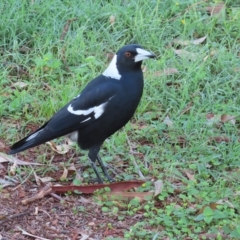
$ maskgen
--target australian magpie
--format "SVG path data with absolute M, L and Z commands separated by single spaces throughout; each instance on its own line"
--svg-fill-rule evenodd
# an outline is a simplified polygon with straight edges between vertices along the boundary
M 41 127 L 26 137 L 11 146 L 10 154 L 14 154 L 39 145 L 56 138 L 66 135 L 77 142 L 80 148 L 85 150 L 89 150 L 88 156 L 92 167 L 98 178 L 99 182 L 103 182 L 97 169 L 95 163 L 97 159 L 106 178 L 110 181 L 112 181 L 99 155 L 100 148 L 105 140 L 125 125 L 132 117 L 140 101 L 143 90 L 143 74 L 141 68 L 142 60 L 155 57 L 154 53 L 144 50 L 140 45 L 134 44 L 130 44 L 123 47 L 116 53 L 108 67 L 103 73 L 88 83 L 81 93 L 61 109 L 47 122 Z

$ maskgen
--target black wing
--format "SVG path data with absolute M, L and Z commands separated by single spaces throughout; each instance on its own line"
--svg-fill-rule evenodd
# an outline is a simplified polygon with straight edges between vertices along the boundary
M 103 113 L 106 106 L 109 102 L 117 93 L 119 89 L 120 85 L 118 80 L 114 80 L 101 75 L 95 79 L 88 84 L 82 92 L 75 98 L 56 113 L 52 118 L 41 127 L 23 139 L 13 145 L 10 150 L 9 154 L 13 154 L 38 145 L 56 138 L 63 136 L 81 128 L 97 120 Z

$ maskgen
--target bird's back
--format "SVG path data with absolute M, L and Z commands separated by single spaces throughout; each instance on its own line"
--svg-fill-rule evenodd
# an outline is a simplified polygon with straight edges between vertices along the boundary
M 83 149 L 88 149 L 95 145 L 101 144 L 105 139 L 109 137 L 125 125 L 132 117 L 136 110 L 141 98 L 143 90 L 143 76 L 141 71 L 138 72 L 128 73 L 126 78 L 124 75 L 121 80 L 109 79 L 111 78 L 105 80 L 112 82 L 117 85 L 115 93 L 106 106 L 102 115 L 98 120 L 78 130 L 78 142 L 79 146 Z

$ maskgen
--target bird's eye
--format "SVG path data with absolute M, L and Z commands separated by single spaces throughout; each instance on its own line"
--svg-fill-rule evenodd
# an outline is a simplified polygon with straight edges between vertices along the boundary
M 125 52 L 125 56 L 129 58 L 129 56 L 130 58 L 132 54 L 129 52 Z

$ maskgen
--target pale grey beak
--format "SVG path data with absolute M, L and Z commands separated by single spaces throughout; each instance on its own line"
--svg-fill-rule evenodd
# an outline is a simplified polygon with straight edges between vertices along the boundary
M 137 51 L 137 55 L 135 57 L 135 62 L 137 62 L 150 58 L 154 58 L 157 56 L 152 53 L 146 50 L 139 48 L 137 48 L 136 51 Z

